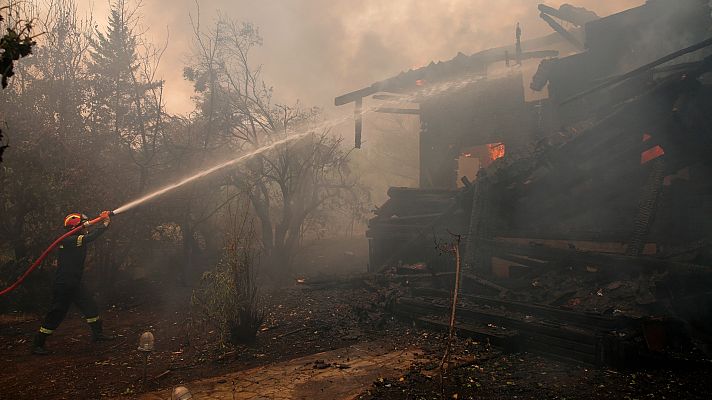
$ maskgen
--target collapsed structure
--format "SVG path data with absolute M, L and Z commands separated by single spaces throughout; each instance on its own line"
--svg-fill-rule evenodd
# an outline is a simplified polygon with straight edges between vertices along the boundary
M 432 243 L 453 241 L 453 234 L 461 234 L 465 285 L 460 331 L 509 346 L 531 349 L 595 364 L 617 364 L 635 354 L 695 348 L 705 350 L 712 341 L 712 255 L 709 241 L 712 231 L 712 120 L 708 111 L 712 105 L 712 29 L 708 0 L 650 0 L 642 6 L 603 18 L 570 4 L 556 9 L 540 4 L 541 16 L 556 32 L 535 40 L 521 41 L 518 28 L 515 44 L 414 69 L 335 99 L 336 106 L 355 102 L 356 148 L 361 145 L 363 97 L 390 100 L 415 91 L 419 109 L 383 107 L 375 111 L 420 115 L 420 188 L 390 188 L 389 199 L 369 222 L 370 271 L 394 268 L 397 275 L 409 273 L 410 292 L 396 300 L 393 311 L 426 324 L 443 324 L 437 317 L 448 309 L 441 300 L 448 297 L 454 263 Z M 538 100 L 527 102 L 521 63 L 533 58 L 542 60 L 528 87 L 549 93 Z

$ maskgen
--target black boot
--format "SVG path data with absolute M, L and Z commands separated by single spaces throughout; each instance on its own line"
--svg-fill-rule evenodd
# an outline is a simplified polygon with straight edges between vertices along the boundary
M 46 339 L 49 335 L 49 334 L 38 332 L 35 337 L 33 342 L 32 349 L 32 353 L 38 355 L 46 355 L 50 353 L 45 349 L 45 343 Z
M 89 323 L 92 330 L 92 340 L 95 342 L 106 341 L 110 341 L 115 339 L 115 337 L 110 335 L 104 334 L 101 320 L 97 320 L 97 321 Z

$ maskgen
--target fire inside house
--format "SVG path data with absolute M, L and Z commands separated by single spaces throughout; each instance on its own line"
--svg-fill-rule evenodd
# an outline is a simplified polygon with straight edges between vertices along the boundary
M 601 365 L 623 365 L 672 343 L 692 341 L 705 348 L 712 343 L 712 277 L 709 238 L 712 231 L 711 141 L 712 125 L 708 111 L 712 105 L 710 15 L 707 2 L 684 0 L 677 2 L 655 1 L 602 19 L 588 10 L 567 5 L 557 9 L 540 5 L 541 17 L 556 31 L 549 36 L 521 41 L 519 28 L 514 44 L 410 70 L 335 99 L 335 105 L 357 103 L 356 147 L 360 146 L 362 126 L 358 112 L 366 97 L 379 93 L 413 93 L 418 110 L 383 108 L 384 112 L 418 114 L 421 123 L 419 188 L 391 187 L 386 201 L 369 221 L 370 271 L 394 268 L 401 273 L 428 270 L 430 277 L 395 302 L 396 312 L 421 323 L 446 324 L 425 317 L 445 310 L 430 298 L 448 295 L 452 285 L 453 261 L 443 259 L 436 243 L 449 241 L 455 233 L 463 240 L 463 285 L 468 334 L 507 346 L 518 346 Z M 471 81 L 432 96 L 417 96 L 430 86 L 466 78 Z M 523 60 L 541 60 L 534 74 L 522 66 Z M 489 328 L 485 322 L 494 320 L 508 331 Z

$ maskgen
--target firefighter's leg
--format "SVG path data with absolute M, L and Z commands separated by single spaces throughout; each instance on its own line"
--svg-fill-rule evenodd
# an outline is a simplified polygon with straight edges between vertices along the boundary
M 86 319 L 87 322 L 91 328 L 93 341 L 100 341 L 113 340 L 115 337 L 103 333 L 102 321 L 99 317 L 98 308 L 90 291 L 86 287 L 81 286 L 74 301 L 77 306 Z
M 74 293 L 71 289 L 59 286 L 54 288 L 52 303 L 50 310 L 47 314 L 44 321 L 35 337 L 33 344 L 32 352 L 36 354 L 49 354 L 45 348 L 45 342 L 48 336 L 54 332 L 64 319 L 71 305 Z

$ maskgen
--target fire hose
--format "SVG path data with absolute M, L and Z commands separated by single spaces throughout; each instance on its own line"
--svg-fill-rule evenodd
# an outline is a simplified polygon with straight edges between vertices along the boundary
M 81 224 L 62 235 L 53 242 L 17 280 L 11 285 L 0 292 L 0 297 L 12 291 L 22 284 L 22 283 L 42 262 L 58 244 L 68 237 L 72 236 L 77 232 L 89 226 L 94 225 L 105 220 L 114 214 L 112 211 L 103 211 L 98 217 L 87 221 Z

